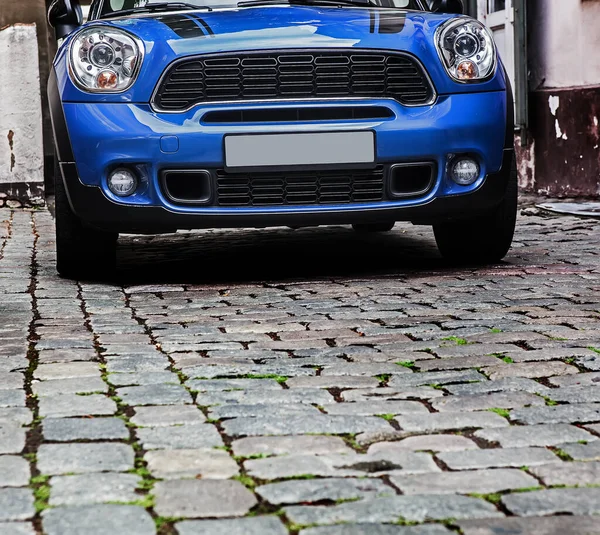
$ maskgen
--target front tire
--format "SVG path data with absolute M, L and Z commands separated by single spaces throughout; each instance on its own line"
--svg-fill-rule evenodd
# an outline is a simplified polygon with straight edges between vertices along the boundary
M 509 179 L 504 198 L 498 206 L 484 215 L 458 221 L 440 223 L 433 226 L 434 233 L 438 248 L 444 258 L 454 264 L 486 264 L 498 262 L 504 258 L 510 248 L 513 239 L 517 216 L 518 184 L 516 163 L 513 157 Z
M 85 226 L 81 220 L 75 215 L 71 209 L 62 177 L 56 164 L 55 169 L 55 209 L 57 264 L 57 271 L 61 277 L 71 279 L 100 279 L 109 276 L 114 270 L 116 263 L 116 249 L 118 234 L 98 230 Z

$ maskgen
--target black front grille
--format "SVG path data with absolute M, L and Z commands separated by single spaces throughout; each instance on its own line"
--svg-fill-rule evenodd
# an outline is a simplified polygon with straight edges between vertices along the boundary
M 384 165 L 371 170 L 321 171 L 278 173 L 242 173 L 230 174 L 220 170 L 216 172 L 217 202 L 219 206 L 252 206 L 363 203 L 384 200 Z
M 301 50 L 293 51 L 225 54 L 195 57 L 176 62 L 169 68 L 159 84 L 153 100 L 155 106 L 159 109 L 169 111 L 181 111 L 200 103 L 219 101 L 360 97 L 365 98 L 392 98 L 403 104 L 412 105 L 424 104 L 432 100 L 434 91 L 420 63 L 408 54 L 359 50 Z

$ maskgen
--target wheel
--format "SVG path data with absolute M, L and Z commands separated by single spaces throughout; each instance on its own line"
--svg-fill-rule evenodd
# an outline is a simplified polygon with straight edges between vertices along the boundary
M 508 185 L 504 198 L 497 207 L 485 215 L 453 222 L 445 222 L 434 225 L 433 230 L 439 251 L 446 260 L 456 264 L 483 264 L 499 262 L 507 253 L 512 243 L 516 223 L 518 191 L 516 162 L 513 157 Z
M 57 271 L 61 277 L 72 279 L 92 279 L 105 278 L 114 271 L 116 260 L 116 247 L 118 234 L 102 231 L 87 227 L 83 223 L 71 210 L 63 180 L 57 165 L 55 165 L 55 215 L 56 231 Z
M 388 232 L 392 230 L 395 224 L 395 221 L 389 221 L 387 222 L 374 223 L 358 224 L 353 224 L 352 227 L 355 231 L 360 232 L 368 233 L 381 232 Z

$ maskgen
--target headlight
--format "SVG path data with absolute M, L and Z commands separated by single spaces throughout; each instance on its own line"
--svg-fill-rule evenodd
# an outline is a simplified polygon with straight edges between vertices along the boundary
M 438 31 L 437 46 L 447 71 L 452 78 L 461 82 L 472 82 L 483 81 L 492 75 L 496 66 L 496 51 L 493 39 L 485 26 L 474 19 L 460 18 L 453 19 L 441 27 Z
M 121 92 L 129 88 L 134 82 L 142 62 L 143 48 L 141 42 L 129 34 L 117 29 L 106 26 L 97 26 L 85 29 L 75 36 L 71 44 L 70 53 L 70 70 L 77 85 L 83 90 L 93 92 Z

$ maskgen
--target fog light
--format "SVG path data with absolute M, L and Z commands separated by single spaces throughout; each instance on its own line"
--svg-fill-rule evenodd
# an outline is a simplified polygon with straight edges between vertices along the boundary
M 128 169 L 124 168 L 117 168 L 109 174 L 108 181 L 108 187 L 113 194 L 123 197 L 131 195 L 136 190 L 138 181 L 134 173 Z
M 473 159 L 468 157 L 461 157 L 451 161 L 450 174 L 451 177 L 457 184 L 466 186 L 474 183 L 478 179 L 480 172 L 479 164 Z

